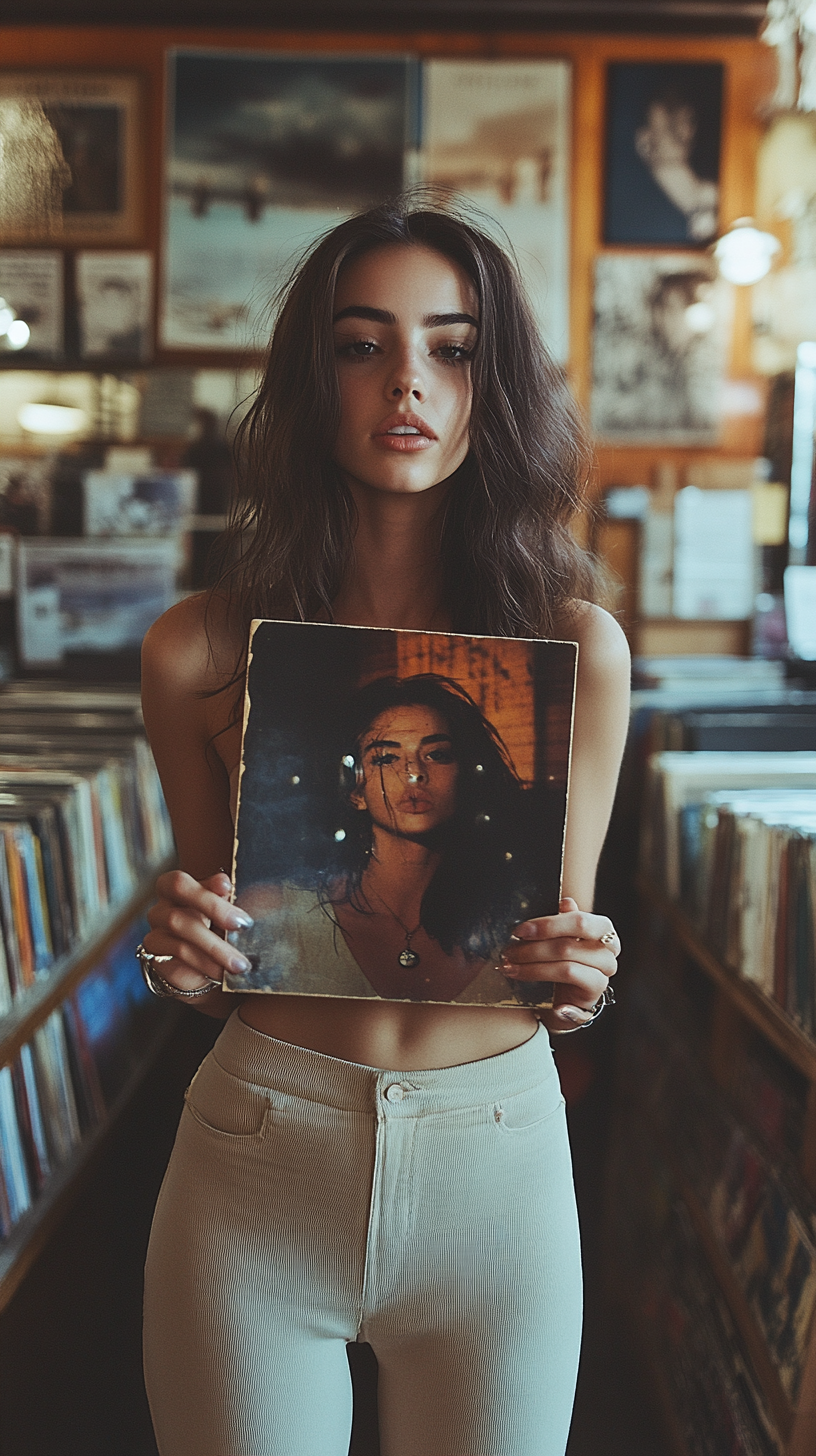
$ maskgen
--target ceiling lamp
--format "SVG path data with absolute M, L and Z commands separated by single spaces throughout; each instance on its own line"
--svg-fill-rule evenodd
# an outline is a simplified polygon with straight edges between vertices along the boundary
M 18 412 L 18 421 L 24 430 L 34 434 L 45 435 L 65 435 L 76 434 L 87 426 L 87 415 L 85 410 L 53 402 L 32 402 L 23 405 Z
M 718 240 L 713 249 L 720 273 L 729 282 L 739 285 L 752 285 L 767 276 L 774 258 L 782 247 L 774 235 L 758 230 L 750 217 L 736 220 L 728 232 Z
M 10 306 L 4 298 L 0 298 L 0 349 L 17 351 L 26 347 L 30 338 L 30 328 L 25 321 L 17 317 L 15 310 Z

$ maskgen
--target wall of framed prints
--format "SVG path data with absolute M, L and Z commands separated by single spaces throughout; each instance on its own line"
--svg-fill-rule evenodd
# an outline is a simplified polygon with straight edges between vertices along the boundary
M 749 456 L 761 450 L 765 391 L 752 369 L 748 300 L 713 279 L 708 247 L 715 233 L 753 210 L 755 156 L 762 131 L 761 104 L 772 88 L 772 58 L 755 39 L 551 34 L 348 34 L 100 27 L 1 31 L 0 102 L 37 94 L 59 136 L 74 179 L 63 195 L 61 231 L 49 221 L 46 181 L 38 236 L 22 235 L 11 214 L 5 217 L 0 271 L 38 301 L 39 359 L 52 367 L 143 365 L 227 368 L 251 362 L 262 344 L 269 298 L 288 261 L 322 226 L 406 180 L 425 180 L 466 192 L 504 227 L 519 253 L 549 343 L 566 365 L 599 439 L 600 483 L 643 481 L 657 461 L 682 463 L 705 452 Z M 709 327 L 683 338 L 677 320 L 694 303 Z M 631 396 L 646 378 L 649 397 L 632 419 Z M 626 215 L 630 198 L 638 198 L 636 227 Z M 714 396 L 724 402 L 720 415 L 710 413 Z M 671 145 L 683 154 L 673 173 Z
M 714 238 L 757 208 L 757 160 L 776 78 L 773 52 L 750 37 L 514 32 L 321 32 L 207 28 L 1 29 L 0 107 L 38 94 L 75 179 L 67 189 L 54 160 L 41 187 L 39 233 L 23 242 L 8 198 L 0 195 L 0 295 L 16 289 L 37 346 L 24 367 L 61 371 L 57 392 L 43 373 L 39 393 L 85 409 L 98 437 L 138 438 L 161 444 L 162 464 L 179 464 L 195 409 L 213 409 L 220 427 L 237 421 L 253 389 L 277 286 L 308 241 L 344 215 L 406 184 L 428 182 L 470 199 L 514 245 L 547 341 L 566 368 L 592 427 L 598 453 L 594 489 L 648 486 L 648 519 L 600 519 L 587 527 L 618 580 L 616 607 L 638 652 L 747 651 L 751 624 L 734 601 L 679 621 L 673 607 L 671 521 L 675 492 L 690 483 L 712 491 L 752 488 L 754 460 L 765 453 L 767 401 L 777 416 L 786 403 L 767 375 L 758 371 L 751 293 L 718 278 L 710 252 Z M 7 374 L 0 396 L 0 439 L 11 425 L 23 456 L 32 452 L 17 423 L 19 387 Z M 62 230 L 49 223 L 48 207 L 62 192 Z

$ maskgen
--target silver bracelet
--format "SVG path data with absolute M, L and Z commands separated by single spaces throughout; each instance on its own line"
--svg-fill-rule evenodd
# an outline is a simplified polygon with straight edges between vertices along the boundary
M 616 1000 L 613 988 L 609 985 L 604 991 L 598 1001 L 590 1010 L 590 1019 L 572 1027 L 564 1028 L 550 1034 L 557 1035 L 562 1035 L 585 1029 L 592 1025 L 602 1013 L 607 1005 L 614 1005 Z
M 151 993 L 160 998 L 193 1000 L 210 994 L 212 990 L 221 987 L 221 982 L 208 979 L 206 985 L 192 990 L 183 990 L 174 986 L 161 975 L 156 968 L 156 963 L 162 963 L 172 960 L 173 956 L 160 956 L 149 953 L 141 942 L 134 953 L 139 962 L 142 976 L 147 987 Z

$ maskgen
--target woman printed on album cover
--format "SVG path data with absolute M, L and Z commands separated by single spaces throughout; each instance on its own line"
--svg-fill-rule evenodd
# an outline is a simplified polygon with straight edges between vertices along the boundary
M 435 673 L 402 678 L 383 677 L 359 689 L 347 709 L 340 766 L 339 865 L 309 889 L 294 884 L 252 885 L 240 893 L 239 903 L 254 919 L 254 927 L 240 934 L 240 947 L 253 964 L 252 972 L 230 978 L 233 988 L 427 1001 L 519 1004 L 521 1000 L 499 968 L 500 953 L 512 926 L 524 917 L 547 869 L 548 827 L 538 796 L 523 788 L 503 740 L 462 686 Z M 551 881 L 557 899 L 559 837 L 556 830 Z

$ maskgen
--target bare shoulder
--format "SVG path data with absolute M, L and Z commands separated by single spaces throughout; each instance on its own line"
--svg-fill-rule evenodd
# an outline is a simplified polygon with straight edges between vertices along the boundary
M 240 649 L 236 634 L 230 627 L 224 601 L 207 593 L 202 593 L 184 599 L 159 617 L 146 634 L 142 650 L 143 677 L 147 685 L 156 683 L 184 694 L 211 691 L 233 678 L 239 660 Z
M 582 677 L 608 683 L 629 682 L 630 654 L 627 639 L 620 625 L 612 615 L 599 606 L 581 601 L 576 601 L 569 604 L 557 623 L 557 627 L 567 640 L 577 641 L 579 648 L 579 671 Z

